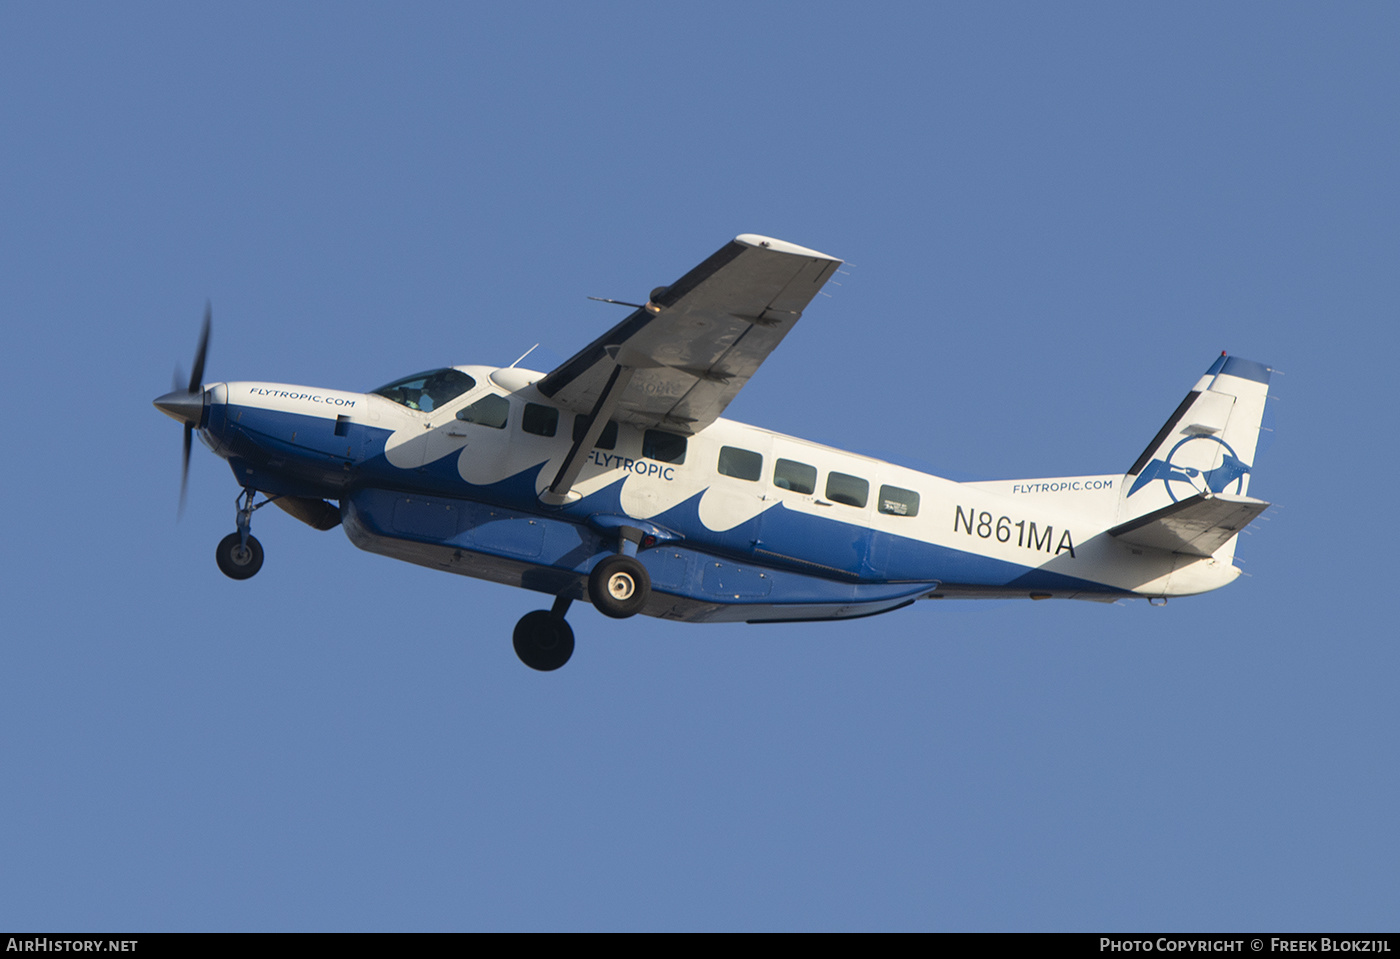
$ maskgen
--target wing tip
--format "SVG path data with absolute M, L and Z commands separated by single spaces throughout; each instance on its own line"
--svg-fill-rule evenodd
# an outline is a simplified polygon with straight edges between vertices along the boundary
M 743 234 L 736 237 L 734 242 L 751 247 L 757 247 L 780 253 L 823 259 L 838 263 L 842 262 L 839 258 L 831 256 L 809 248 L 774 238 L 756 234 Z

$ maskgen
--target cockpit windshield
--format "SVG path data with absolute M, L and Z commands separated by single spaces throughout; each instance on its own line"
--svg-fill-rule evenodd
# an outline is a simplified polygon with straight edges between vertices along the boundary
M 391 383 L 372 392 L 414 410 L 429 412 L 439 408 L 458 396 L 470 390 L 476 385 L 474 378 L 456 369 L 446 368 L 415 374 Z

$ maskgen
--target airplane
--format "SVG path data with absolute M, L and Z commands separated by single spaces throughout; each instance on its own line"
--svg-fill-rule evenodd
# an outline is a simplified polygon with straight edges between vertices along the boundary
M 582 599 L 610 618 L 643 615 L 681 622 L 791 622 L 853 619 L 896 611 L 922 600 L 977 598 L 1147 599 L 1154 604 L 1223 587 L 1241 573 L 1234 562 L 1237 534 L 1271 504 L 1247 495 L 1272 368 L 1222 352 L 1124 474 L 960 482 L 723 418 L 724 411 L 843 261 L 773 237 L 739 235 L 669 286 L 658 287 L 622 321 L 550 372 L 464 364 L 415 373 L 367 393 L 256 381 L 203 383 L 211 316 L 207 308 L 189 384 L 155 399 L 155 406 L 184 425 L 183 502 L 193 433 L 229 464 L 237 482 L 236 529 L 216 547 L 217 566 L 235 581 L 252 577 L 263 566 L 264 549 L 251 534 L 252 513 L 270 502 L 319 531 L 341 526 L 354 546 L 403 561 L 545 593 L 553 605 L 524 614 L 513 631 L 513 648 L 525 665 L 544 672 L 560 668 L 576 645 L 566 612 Z

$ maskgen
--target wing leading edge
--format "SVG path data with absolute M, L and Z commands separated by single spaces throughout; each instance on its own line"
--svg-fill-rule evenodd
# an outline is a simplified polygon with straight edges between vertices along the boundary
M 809 249 L 767 237 L 744 234 L 729 243 L 670 286 L 654 290 L 649 302 L 538 382 L 537 389 L 563 407 L 640 425 L 691 435 L 713 422 L 800 318 L 801 313 L 843 261 Z

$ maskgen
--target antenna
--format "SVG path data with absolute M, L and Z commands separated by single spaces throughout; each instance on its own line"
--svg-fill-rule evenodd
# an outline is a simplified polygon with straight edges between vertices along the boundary
M 541 344 L 537 343 L 529 349 L 507 368 L 514 368 L 533 352 Z

